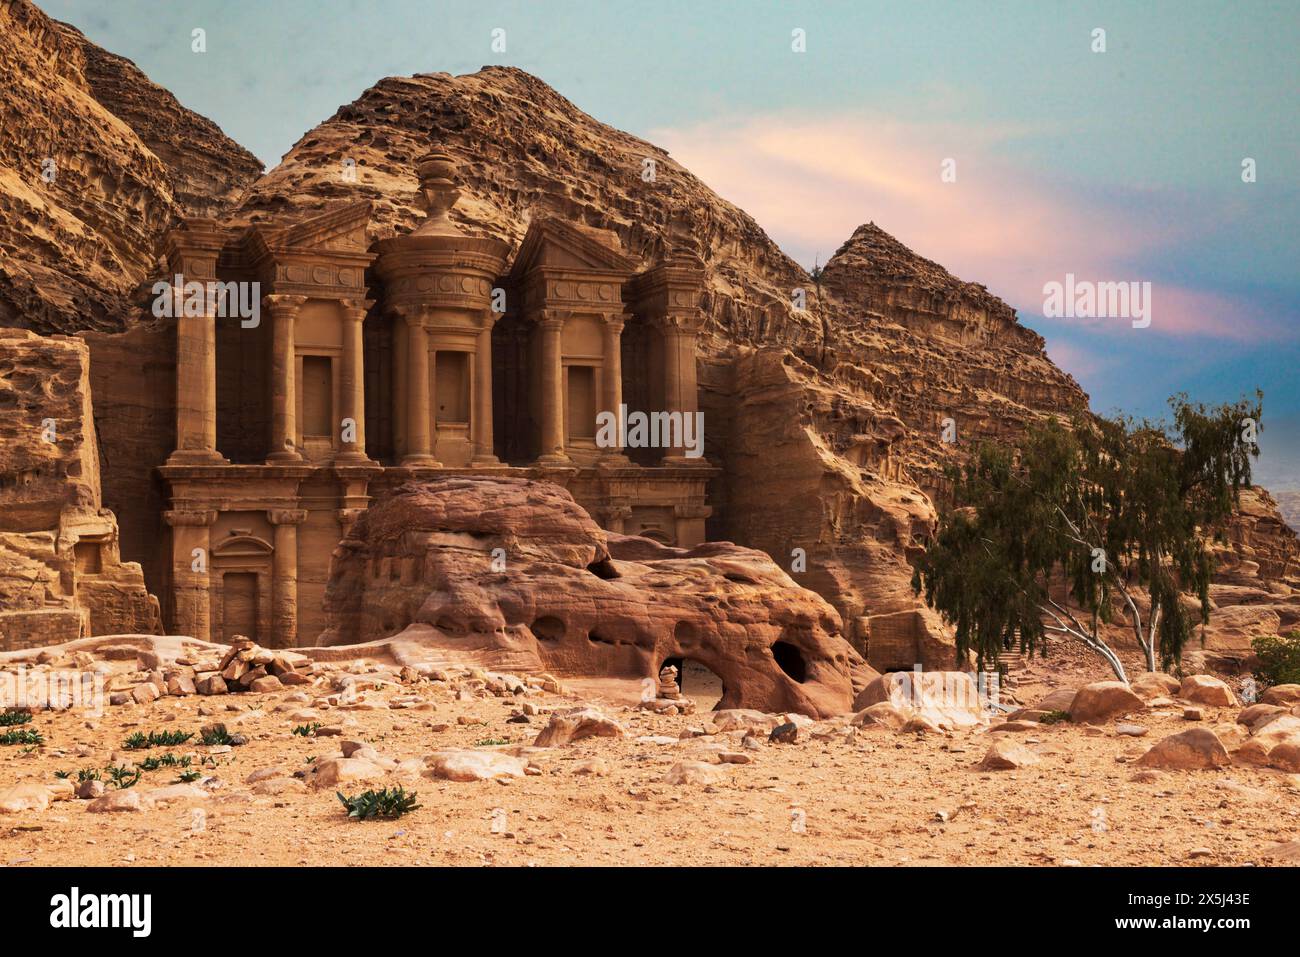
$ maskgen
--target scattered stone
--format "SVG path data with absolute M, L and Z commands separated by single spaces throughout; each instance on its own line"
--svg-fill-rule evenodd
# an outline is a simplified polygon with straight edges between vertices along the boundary
M 1011 770 L 1041 764 L 1041 758 L 1028 748 L 1011 738 L 1000 735 L 993 743 L 984 757 L 976 767 L 980 770 Z
M 1146 709 L 1146 703 L 1125 683 L 1118 681 L 1101 681 L 1088 684 L 1081 688 L 1073 698 L 1069 713 L 1071 721 L 1092 724 L 1102 724 L 1116 717 Z
M 687 760 L 675 763 L 663 778 L 664 783 L 675 785 L 705 785 L 718 784 L 723 778 L 718 766 L 698 761 Z
M 1140 737 L 1148 734 L 1148 728 L 1142 725 L 1129 723 L 1117 723 L 1115 726 L 1115 731 L 1117 735 L 1123 736 Z
M 769 741 L 773 743 L 786 744 L 795 744 L 798 738 L 798 726 L 793 723 L 784 723 L 772 729 L 769 735 Z
M 15 814 L 27 811 L 42 811 L 49 807 L 50 801 L 50 791 L 43 785 L 31 782 L 21 782 L 0 793 L 0 814 Z
M 1232 762 L 1222 742 L 1211 730 L 1204 728 L 1193 728 L 1162 739 L 1138 759 L 1137 764 L 1146 767 L 1156 767 L 1183 770 L 1211 768 L 1225 766 Z
M 1300 704 L 1300 684 L 1277 684 L 1265 690 L 1258 698 L 1259 704 L 1290 707 Z
M 499 752 L 465 749 L 448 749 L 430 754 L 425 760 L 427 768 L 426 775 L 434 778 L 460 782 L 491 780 L 502 778 L 524 777 L 525 765 L 521 759 Z
M 1210 675 L 1198 674 L 1184 678 L 1177 695 L 1187 701 L 1214 706 L 1233 707 L 1238 705 L 1237 698 L 1228 685 L 1220 679 Z
M 1183 709 L 1183 720 L 1190 721 L 1198 722 L 1204 720 L 1204 712 L 1202 708 L 1188 707 Z
M 548 724 L 537 737 L 534 742 L 534 747 L 555 747 L 593 736 L 620 738 L 624 733 L 622 726 L 612 719 L 593 708 L 583 707 L 553 714 Z
M 106 790 L 106 786 L 102 780 L 92 779 L 88 779 L 77 784 L 75 791 L 75 795 L 78 799 L 91 800 L 102 796 Z
M 151 802 L 142 797 L 141 793 L 134 788 L 120 790 L 114 789 L 108 791 L 100 797 L 88 802 L 86 806 L 86 811 L 94 813 L 140 812 L 151 807 Z

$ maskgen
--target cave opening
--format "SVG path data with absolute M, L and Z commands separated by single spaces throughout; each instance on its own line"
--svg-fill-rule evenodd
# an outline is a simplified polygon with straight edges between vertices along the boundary
M 776 662 L 783 672 L 793 680 L 799 683 L 805 682 L 807 677 L 807 669 L 805 660 L 802 653 L 795 645 L 779 639 L 772 646 L 771 651 Z

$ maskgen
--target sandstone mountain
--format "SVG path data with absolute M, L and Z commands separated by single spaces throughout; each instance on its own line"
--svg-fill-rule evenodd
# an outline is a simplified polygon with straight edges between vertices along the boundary
M 711 487 L 709 536 L 764 550 L 799 583 L 823 595 L 844 617 L 844 632 L 877 668 L 946 663 L 951 659 L 943 627 L 911 594 L 909 560 L 933 526 L 944 466 L 980 439 L 1011 439 L 1036 418 L 1086 409 L 1088 396 L 1047 357 L 1041 337 L 1018 323 L 1013 310 L 981 285 L 961 281 L 869 223 L 856 230 L 815 279 L 782 252 L 750 216 L 716 194 L 658 146 L 598 122 L 541 81 L 515 68 L 491 67 L 458 78 L 444 73 L 383 79 L 301 138 L 276 167 L 242 190 L 257 162 L 117 59 L 23 4 L 6 3 L 5 64 L 33 84 L 22 157 L 7 157 L 0 238 L 10 256 L 0 276 L 0 319 L 40 329 L 113 329 L 128 320 L 130 290 L 151 275 L 150 243 L 179 209 L 211 214 L 239 194 L 230 214 L 244 221 L 304 218 L 333 205 L 365 199 L 373 203 L 372 239 L 383 239 L 417 222 L 415 159 L 433 144 L 456 157 L 464 195 L 452 215 L 469 229 L 518 244 L 532 218 L 546 214 L 617 234 L 627 254 L 646 265 L 670 250 L 690 250 L 706 263 L 708 290 L 699 374 L 707 457 L 723 471 Z M 91 365 L 105 458 L 104 499 L 122 517 L 124 558 L 151 536 L 157 516 L 147 465 L 171 439 L 166 417 L 142 404 L 143 391 Z M 1259 604 L 1282 602 L 1299 548 L 1264 495 L 1224 556 L 1233 574 L 1256 577 L 1248 596 Z M 38 164 L 54 120 L 58 116 L 86 164 L 50 186 L 59 205 L 36 194 L 39 182 L 11 172 Z M 166 381 L 169 358 L 143 337 L 112 349 Z M 1237 651 L 1261 619 L 1254 612 L 1226 641 Z M 89 333 L 93 357 L 104 337 Z
M 171 94 L 149 81 L 131 62 L 99 49 L 73 28 L 53 20 L 26 0 L 0 0 L 0 127 L 0 323 L 43 333 L 125 328 L 136 310 L 135 288 L 155 270 L 157 241 L 179 215 L 211 215 L 261 172 L 261 163 L 207 120 L 182 107 Z

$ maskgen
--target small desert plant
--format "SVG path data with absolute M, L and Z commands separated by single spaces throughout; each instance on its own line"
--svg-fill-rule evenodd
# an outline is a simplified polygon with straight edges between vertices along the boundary
M 202 776 L 201 772 L 194 770 L 186 770 L 181 772 L 176 782 L 177 783 L 190 783 L 197 780 Z
M 32 714 L 29 712 L 11 709 L 0 712 L 0 727 L 11 727 L 27 723 L 32 720 Z
M 1266 687 L 1281 684 L 1300 683 L 1300 631 L 1293 631 L 1285 636 L 1276 635 L 1256 637 L 1252 642 L 1252 647 L 1260 662 L 1255 674 L 1260 684 Z
M 317 731 L 322 725 L 318 722 L 311 722 L 313 723 L 295 726 L 292 730 L 292 734 L 304 737 L 314 737 Z
M 169 752 L 157 757 L 150 757 L 139 763 L 139 768 L 147 772 L 156 770 L 162 767 L 176 767 L 189 768 L 192 759 L 188 756 L 179 757 Z
M 82 768 L 77 771 L 77 779 L 78 783 L 83 783 L 92 780 L 101 780 L 101 773 L 99 769 L 95 768 Z
M 476 742 L 475 747 L 481 747 L 505 745 L 510 743 L 508 739 L 500 738 L 486 738 Z
M 55 778 L 62 780 L 70 778 L 72 772 L 65 770 L 58 770 L 54 772 Z
M 1040 724 L 1047 724 L 1047 725 L 1064 722 L 1068 722 L 1071 720 L 1068 712 L 1060 710 L 1052 710 L 1047 712 L 1038 719 Z
M 40 745 L 44 743 L 44 738 L 40 733 L 34 730 L 25 728 L 0 733 L 0 745 Z
M 417 794 L 413 793 L 407 794 L 402 786 L 398 786 L 391 789 L 376 790 L 368 790 L 354 797 L 346 797 L 340 792 L 336 792 L 338 798 L 348 812 L 349 818 L 360 820 L 372 818 L 396 818 L 419 807 L 416 802 Z
M 213 724 L 215 725 L 206 726 L 201 729 L 201 743 L 205 745 L 230 745 L 233 743 L 232 738 L 224 724 Z
M 140 769 L 130 769 L 124 766 L 109 766 L 106 770 L 114 787 L 118 789 L 126 789 L 132 787 L 140 780 L 141 774 Z
M 193 732 L 167 731 L 151 732 L 147 735 L 141 732 L 135 732 L 124 741 L 123 746 L 125 750 L 140 750 L 158 746 L 171 746 L 183 744 L 193 737 Z

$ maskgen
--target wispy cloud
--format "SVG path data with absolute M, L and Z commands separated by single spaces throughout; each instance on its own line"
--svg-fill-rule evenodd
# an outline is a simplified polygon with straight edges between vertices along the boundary
M 861 111 L 848 113 L 759 115 L 737 122 L 713 122 L 653 131 L 652 137 L 721 194 L 748 211 L 794 256 L 809 265 L 818 254 L 823 262 L 862 222 L 871 220 L 922 255 L 942 263 L 960 277 L 982 282 L 1027 315 L 1042 315 L 1044 283 L 1063 281 L 1068 272 L 1080 280 L 1152 283 L 1153 321 L 1142 333 L 1246 341 L 1291 334 L 1272 312 L 1243 296 L 1200 287 L 1179 275 L 1174 250 L 1214 227 L 1215 210 L 1187 195 L 1140 187 L 1099 189 L 1060 175 L 1061 165 L 1028 160 L 1054 132 L 1013 125 L 913 122 Z M 1116 334 L 1132 329 L 1124 319 L 1063 319 L 1054 321 Z M 943 182 L 940 171 L 949 159 L 955 168 L 955 182 Z

